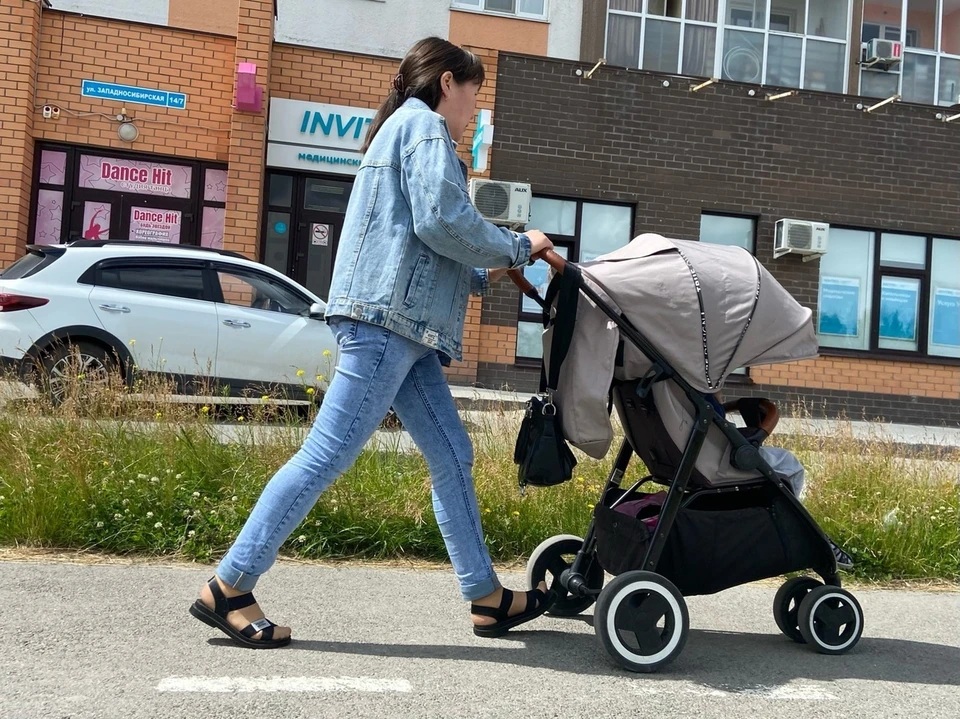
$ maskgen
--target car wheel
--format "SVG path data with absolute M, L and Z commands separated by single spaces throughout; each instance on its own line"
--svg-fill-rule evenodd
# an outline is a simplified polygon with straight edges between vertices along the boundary
M 69 398 L 83 399 L 105 389 L 116 381 L 121 364 L 115 354 L 100 345 L 81 340 L 59 343 L 44 354 L 40 363 L 41 374 L 39 381 L 42 390 L 54 405 L 60 405 Z

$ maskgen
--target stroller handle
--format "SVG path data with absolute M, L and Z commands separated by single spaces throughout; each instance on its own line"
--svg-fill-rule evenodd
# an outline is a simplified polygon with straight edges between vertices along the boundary
M 540 296 L 535 287 L 525 278 L 520 270 L 514 269 L 507 272 L 508 275 L 518 287 L 523 294 L 537 302 L 542 307 L 544 307 L 544 300 Z M 546 262 L 560 274 L 562 275 L 567 261 L 561 256 L 552 250 L 546 250 L 535 255 L 533 259 L 541 259 Z

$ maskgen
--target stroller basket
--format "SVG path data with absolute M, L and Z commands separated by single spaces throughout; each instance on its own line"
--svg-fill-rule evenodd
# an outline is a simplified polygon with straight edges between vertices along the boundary
M 745 491 L 698 492 L 679 510 L 657 566 L 657 572 L 673 582 L 683 596 L 711 594 L 742 584 L 805 569 L 823 563 L 822 550 L 813 531 L 798 515 L 788 499 L 771 485 L 764 484 Z M 621 489 L 611 487 L 594 510 L 597 558 L 604 570 L 614 575 L 642 569 L 647 551 L 656 529 L 649 528 L 651 523 L 609 507 L 625 493 Z M 645 495 L 633 491 L 623 501 L 639 499 Z

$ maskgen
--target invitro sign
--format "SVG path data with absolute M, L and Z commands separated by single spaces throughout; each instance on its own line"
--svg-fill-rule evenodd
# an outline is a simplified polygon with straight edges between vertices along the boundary
M 369 109 L 274 98 L 270 102 L 267 161 L 268 167 L 279 167 L 308 171 L 356 175 L 362 157 L 360 150 L 376 111 Z

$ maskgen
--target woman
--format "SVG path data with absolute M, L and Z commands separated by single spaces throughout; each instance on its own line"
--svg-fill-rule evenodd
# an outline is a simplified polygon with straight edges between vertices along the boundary
M 516 595 L 500 585 L 485 546 L 472 476 L 473 453 L 470 439 L 460 419 L 441 365 L 462 357 L 462 334 L 469 293 L 481 294 L 509 268 L 522 268 L 536 255 L 554 246 L 539 230 L 519 234 L 486 222 L 471 205 L 466 189 L 466 169 L 454 150 L 475 112 L 478 93 L 485 76 L 481 61 L 473 54 L 435 37 L 418 42 L 402 61 L 391 92 L 371 124 L 345 220 L 329 296 L 327 319 L 341 348 L 341 360 L 312 429 L 301 449 L 269 482 L 235 542 L 191 609 L 191 614 L 246 646 L 270 649 L 290 643 L 290 629 L 267 620 L 251 593 L 260 576 L 273 564 L 280 546 L 309 512 L 322 492 L 353 464 L 391 406 L 427 460 L 432 479 L 434 511 L 465 600 L 470 601 L 475 634 L 494 637 L 545 612 L 552 601 L 544 587 Z

